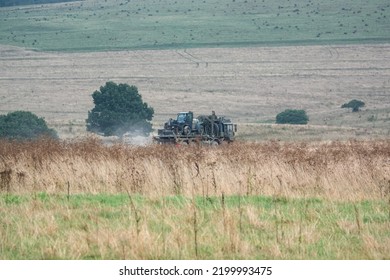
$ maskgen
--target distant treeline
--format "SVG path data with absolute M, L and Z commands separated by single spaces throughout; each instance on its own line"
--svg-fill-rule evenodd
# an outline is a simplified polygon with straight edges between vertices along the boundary
M 1 0 L 0 3 L 0 7 L 10 6 L 25 5 L 39 4 L 54 3 L 67 2 L 76 1 L 74 0 Z

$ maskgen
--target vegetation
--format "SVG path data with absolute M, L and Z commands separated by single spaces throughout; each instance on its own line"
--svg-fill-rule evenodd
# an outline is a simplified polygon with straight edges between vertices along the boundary
M 390 184 L 388 160 L 390 156 L 390 140 L 311 143 L 292 143 L 268 142 L 260 144 L 240 143 L 213 148 L 207 147 L 177 147 L 169 146 L 131 147 L 119 144 L 106 147 L 94 138 L 69 142 L 52 141 L 47 139 L 28 143 L 5 141 L 0 142 L 0 217 L 2 242 L 0 248 L 0 259 L 264 259 L 390 259 L 388 226 L 390 206 L 389 202 Z
M 314 0 L 307 1 L 299 0 L 282 0 L 278 1 L 268 0 L 219 0 L 215 1 L 171 0 L 151 0 L 139 1 L 117 0 L 97 0 L 48 5 L 41 9 L 33 6 L 18 8 L 2 8 L 0 15 L 0 44 L 14 45 L 43 50 L 72 51 L 93 51 L 127 49 L 179 49 L 203 47 L 270 45 L 334 44 L 339 43 L 389 42 L 388 22 L 390 15 L 390 4 L 385 0 L 348 0 L 343 2 Z
M 321 199 L 304 198 L 300 199 L 262 196 L 211 196 L 206 200 L 198 196 L 193 199 L 180 196 L 166 196 L 158 198 L 122 194 L 110 195 L 105 194 L 63 195 L 52 195 L 45 193 L 37 193 L 33 195 L 8 195 L 0 194 L 0 220 L 2 225 L 8 225 L 0 228 L 2 243 L 0 247 L 0 259 L 176 259 L 350 259 L 390 259 L 388 237 L 388 206 L 385 201 L 337 202 Z
M 57 134 L 53 129 L 49 129 L 44 119 L 39 117 L 34 114 L 30 112 L 24 111 L 17 111 L 6 114 L 8 115 L 0 115 L 0 138 L 17 139 L 34 139 L 45 136 L 57 138 Z
M 142 101 L 142 96 L 138 93 L 138 89 L 134 86 L 130 86 L 126 84 L 117 84 L 113 82 L 107 82 L 104 86 L 100 87 L 100 91 L 95 91 L 92 96 L 95 106 L 92 110 L 88 112 L 87 126 L 87 130 L 93 132 L 102 133 L 106 136 L 110 136 L 114 135 L 121 136 L 127 132 L 144 135 L 148 135 L 152 131 L 152 126 L 150 122 L 153 116 L 154 110 Z
M 365 106 L 365 104 L 364 102 L 359 100 L 354 99 L 350 101 L 349 102 L 342 105 L 341 108 L 352 108 L 352 112 L 357 112 L 361 109 L 360 108 Z
M 335 199 L 378 199 L 382 197 L 383 191 L 380 186 L 388 179 L 388 159 L 390 155 L 390 140 L 308 143 L 292 143 L 266 142 L 262 144 L 239 142 L 212 149 L 208 146 L 196 147 L 180 147 L 161 145 L 142 147 L 134 147 L 119 143 L 108 146 L 96 138 L 86 140 L 72 141 L 53 141 L 48 139 L 29 142 L 15 142 L 3 140 L 0 144 L 0 170 L 12 170 L 9 185 L 11 193 L 29 193 L 33 192 L 66 193 L 69 184 L 71 193 L 115 193 L 128 191 L 150 196 L 181 195 L 190 196 L 196 194 L 207 196 L 216 196 L 242 193 L 271 196 L 276 194 L 294 197 L 327 197 Z
M 307 124 L 309 120 L 308 116 L 304 110 L 298 110 L 288 109 L 276 115 L 276 123 L 281 124 Z

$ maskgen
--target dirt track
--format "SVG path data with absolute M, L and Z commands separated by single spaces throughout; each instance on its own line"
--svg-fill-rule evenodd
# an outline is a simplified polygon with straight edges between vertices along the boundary
M 389 114 L 390 64 L 390 44 L 377 45 L 316 46 L 239 48 L 220 48 L 155 51 L 132 51 L 85 53 L 54 53 L 38 52 L 0 45 L 0 115 L 15 110 L 28 110 L 44 117 L 50 123 L 82 123 L 86 119 L 88 110 L 93 108 L 91 94 L 108 80 L 136 85 L 144 100 L 155 109 L 155 122 L 160 123 L 177 112 L 184 110 L 192 110 L 199 114 L 208 113 L 214 109 L 219 113 L 232 117 L 238 122 L 266 122 L 273 119 L 277 113 L 287 108 L 305 109 L 311 117 L 311 123 L 316 125 L 338 125 L 338 116 L 344 112 L 339 106 L 353 98 L 366 100 L 366 108 L 374 112 Z

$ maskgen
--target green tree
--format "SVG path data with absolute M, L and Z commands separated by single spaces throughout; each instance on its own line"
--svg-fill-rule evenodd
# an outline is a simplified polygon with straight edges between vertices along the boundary
M 15 139 L 34 139 L 45 136 L 56 138 L 58 138 L 57 134 L 54 129 L 49 129 L 44 119 L 39 117 L 32 113 L 27 111 L 17 111 L 6 114 L 8 115 L 0 115 L 0 138 Z
M 100 91 L 95 91 L 92 96 L 95 106 L 92 110 L 88 112 L 87 126 L 87 130 L 96 133 L 102 133 L 106 136 L 113 136 L 111 135 L 121 136 L 127 132 L 139 133 L 143 135 L 148 135 L 152 129 L 151 121 L 155 110 L 142 101 L 142 97 L 138 92 L 137 87 L 126 84 L 117 84 L 113 82 L 107 82 L 104 86 L 100 87 Z
M 361 109 L 360 108 L 365 106 L 365 104 L 364 102 L 359 100 L 354 99 L 350 101 L 349 102 L 342 105 L 341 108 L 352 108 L 352 112 L 357 112 Z
M 309 120 L 308 116 L 304 110 L 298 110 L 288 109 L 276 115 L 276 123 L 281 124 L 307 124 Z

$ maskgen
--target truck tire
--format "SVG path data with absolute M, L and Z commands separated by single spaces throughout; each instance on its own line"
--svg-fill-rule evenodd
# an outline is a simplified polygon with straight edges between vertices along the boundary
M 183 127 L 183 135 L 189 135 L 190 133 L 190 129 L 188 125 L 187 125 Z

